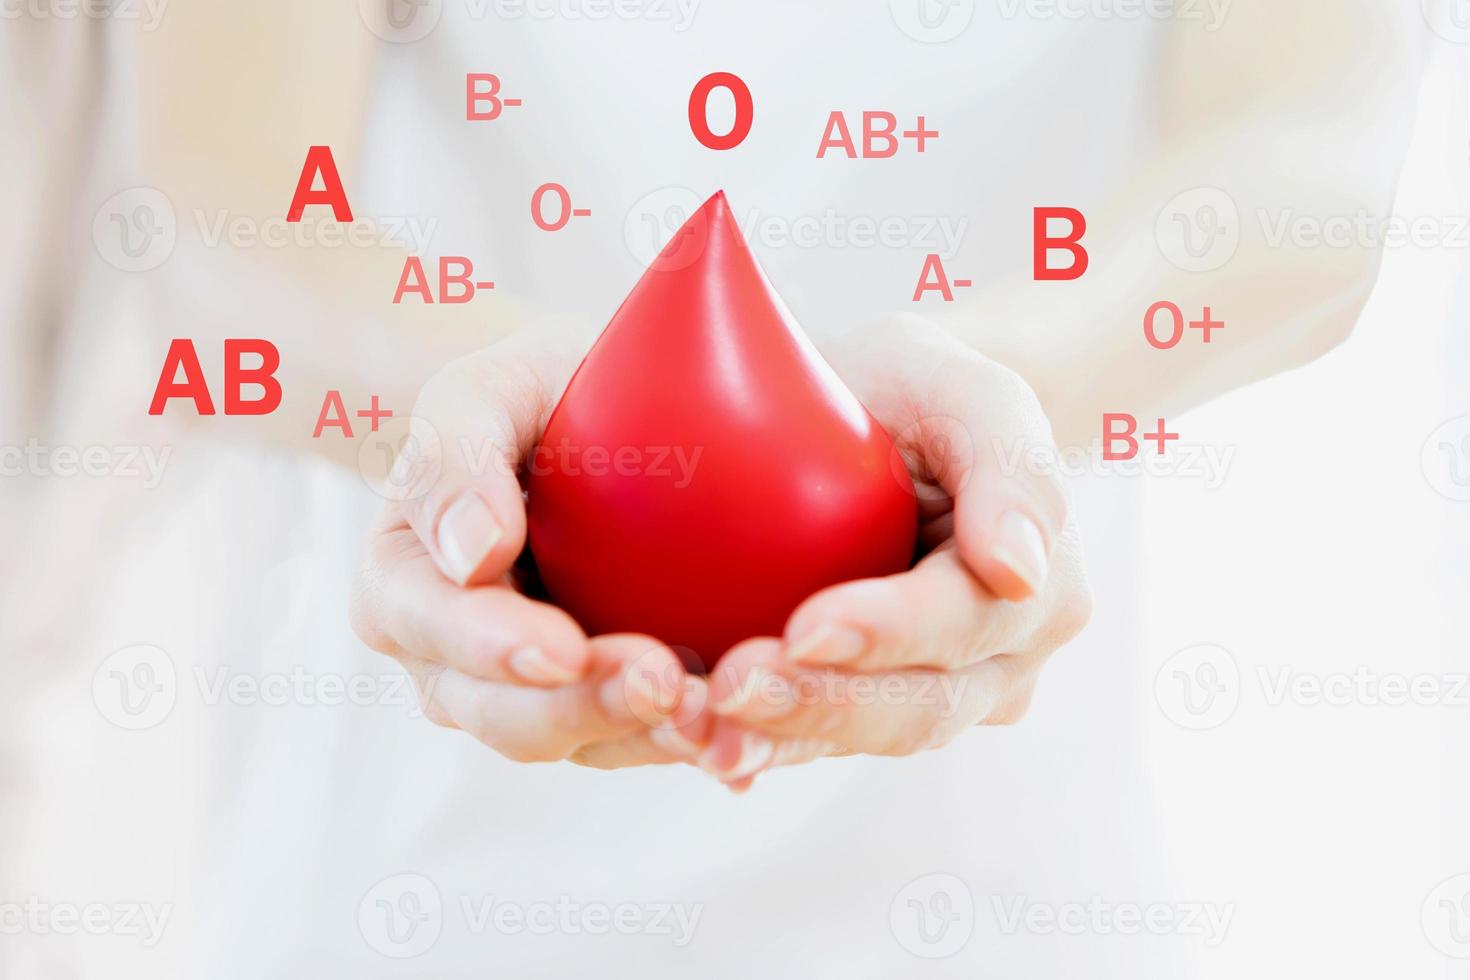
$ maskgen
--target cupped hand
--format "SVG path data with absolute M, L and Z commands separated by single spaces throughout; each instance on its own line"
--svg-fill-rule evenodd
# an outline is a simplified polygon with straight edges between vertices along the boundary
M 516 337 L 449 364 L 424 387 L 413 411 L 413 434 L 405 440 L 394 468 L 395 493 L 373 528 L 354 585 L 350 619 L 365 644 L 398 660 L 415 679 L 427 718 L 440 725 L 462 729 L 512 760 L 573 762 L 603 768 L 678 761 L 709 732 L 705 681 L 686 674 L 674 652 L 653 637 L 625 634 L 589 637 L 567 613 L 535 597 L 534 569 L 520 563 L 527 526 L 520 475 L 586 346 L 584 336 L 568 331 Z
M 736 790 L 772 766 L 855 753 L 902 755 L 943 744 L 971 725 L 1010 723 L 1024 714 L 1042 662 L 1086 624 L 1091 600 L 1062 486 L 1045 462 L 1056 458 L 1046 417 L 1021 378 L 915 317 L 883 321 L 825 351 L 840 375 L 893 437 L 902 461 L 894 476 L 911 482 L 918 497 L 924 558 L 906 574 L 833 586 L 809 598 L 792 614 L 782 638 L 752 638 L 729 652 L 708 682 L 688 675 L 670 648 L 647 635 L 587 636 L 568 614 L 538 599 L 533 567 L 520 564 L 527 526 L 521 474 L 586 345 L 576 334 L 525 335 L 448 365 L 424 390 L 412 414 L 424 428 L 404 445 L 397 469 L 417 476 L 374 526 L 354 591 L 353 624 L 368 645 L 401 661 L 418 683 L 429 719 L 463 729 L 512 760 L 568 760 L 605 768 L 678 761 L 696 762 Z
M 893 438 L 919 500 L 923 558 L 905 574 L 835 585 L 808 598 L 789 618 L 783 638 L 753 638 L 728 651 L 709 679 L 710 711 L 718 718 L 690 758 L 738 790 L 764 769 L 836 754 L 906 755 L 945 744 L 975 724 L 1011 724 L 1026 712 L 1040 669 L 1052 652 L 1079 633 L 1090 616 L 1091 599 L 1074 522 L 1055 465 L 1057 457 L 1047 419 L 1034 394 L 1020 377 L 919 318 L 903 317 L 883 321 L 824 350 L 833 366 Z

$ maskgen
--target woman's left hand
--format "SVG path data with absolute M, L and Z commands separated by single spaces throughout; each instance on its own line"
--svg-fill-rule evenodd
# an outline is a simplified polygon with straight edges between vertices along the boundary
M 974 724 L 1012 724 L 1025 714 L 1041 667 L 1053 651 L 1079 633 L 1090 617 L 1091 601 L 1077 532 L 1060 482 L 1049 424 L 1034 394 L 1019 376 L 916 317 L 890 319 L 826 352 L 830 362 L 891 436 L 908 465 L 920 504 L 921 546 L 931 549 L 913 569 L 902 574 L 835 585 L 810 597 L 790 616 L 783 637 L 745 640 L 724 656 L 710 679 L 710 710 L 716 717 L 701 745 L 686 747 L 690 758 L 737 790 L 765 769 L 837 754 L 905 755 L 944 745 Z

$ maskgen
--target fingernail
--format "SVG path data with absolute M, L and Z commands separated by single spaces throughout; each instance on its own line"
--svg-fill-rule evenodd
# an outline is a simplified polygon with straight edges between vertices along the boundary
M 713 747 L 704 751 L 699 758 L 699 763 L 702 768 L 726 782 L 732 782 L 756 773 L 770 761 L 774 753 L 774 745 L 770 739 L 760 733 L 752 732 L 743 732 L 740 739 L 739 753 L 729 768 L 720 767 Z
M 602 683 L 598 689 L 598 697 L 603 709 L 614 719 L 625 719 L 630 716 L 637 717 L 637 710 L 630 704 L 628 686 L 623 675 L 616 675 Z
M 677 728 L 657 728 L 650 731 L 649 736 L 653 743 L 670 754 L 682 758 L 691 759 L 697 756 L 702 747 L 690 739 Z
M 663 725 L 677 710 L 681 701 L 678 695 L 664 692 L 646 673 L 635 669 L 615 675 L 603 683 L 599 690 L 599 697 L 605 710 L 614 718 L 632 718 L 650 726 Z
M 468 491 L 461 494 L 445 511 L 440 519 L 436 537 L 438 548 L 447 573 L 459 584 L 464 584 L 480 565 L 504 533 L 484 500 L 476 492 Z
M 1038 526 L 1030 518 L 1016 511 L 1007 511 L 999 520 L 991 546 L 992 557 L 1005 566 L 1035 594 L 1039 593 L 1046 575 L 1047 559 L 1045 540 Z
M 708 686 L 704 679 L 685 675 L 677 708 L 672 712 L 667 722 L 668 727 L 682 728 L 693 723 L 700 718 L 706 708 L 708 700 Z
M 677 710 L 681 701 L 682 689 L 674 690 L 661 683 L 662 679 L 657 672 L 635 668 L 627 672 L 625 678 L 625 692 L 630 704 L 639 712 L 645 709 L 662 718 L 671 717 Z
M 750 732 L 742 734 L 741 742 L 741 752 L 734 768 L 726 774 L 726 780 L 732 782 L 754 774 L 762 769 L 772 759 L 774 752 L 774 743 L 767 737 L 758 733 Z
M 507 662 L 511 672 L 521 679 L 534 684 L 563 685 L 576 681 L 579 675 L 549 658 L 541 648 L 532 646 L 519 649 L 509 655 Z
M 791 688 L 786 679 L 761 666 L 752 666 L 744 678 L 729 694 L 711 706 L 712 712 L 722 715 L 736 714 L 754 720 L 771 720 L 788 715 L 795 706 Z
M 849 662 L 858 658 L 866 650 L 867 640 L 863 634 L 853 628 L 824 622 L 814 630 L 792 642 L 785 650 L 785 659 L 812 664 L 835 664 Z

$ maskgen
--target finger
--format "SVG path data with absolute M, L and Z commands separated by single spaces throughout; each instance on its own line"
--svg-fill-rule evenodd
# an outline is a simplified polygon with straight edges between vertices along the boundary
M 727 785 L 745 783 L 773 762 L 776 742 L 765 733 L 724 718 L 717 718 L 713 723 L 708 745 L 698 757 L 697 765 Z
M 703 709 L 703 684 L 692 685 L 681 660 L 667 645 L 649 636 L 637 634 L 607 634 L 591 640 L 593 678 L 600 678 L 600 703 L 615 719 L 632 718 L 648 728 L 666 727 L 678 716 L 687 692 L 693 691 L 696 700 L 691 706 L 696 713 Z
M 619 729 L 599 713 L 586 683 L 549 691 L 483 681 L 454 670 L 444 670 L 435 683 L 434 698 L 457 727 L 513 761 L 532 762 L 562 760 L 597 734 L 611 738 L 633 729 L 632 723 Z M 594 722 L 601 722 L 600 733 Z
M 949 412 L 971 436 L 945 473 L 944 485 L 954 496 L 954 537 L 964 563 L 992 593 L 1003 599 L 1023 599 L 1042 594 L 1053 549 L 1067 521 L 1068 498 L 1057 472 L 1051 426 L 1033 390 L 1016 373 L 975 354 L 987 369 L 978 383 L 974 372 L 960 372 L 958 364 L 948 364 L 936 377 L 932 405 Z
M 904 671 L 873 675 L 801 668 L 754 645 L 744 645 L 727 654 L 710 683 L 711 710 L 722 719 L 732 719 L 769 737 L 819 740 L 868 754 L 906 754 L 944 742 L 965 728 L 984 720 L 1020 685 L 1027 671 L 1022 661 L 1002 655 L 954 672 Z M 762 750 L 759 741 L 747 750 L 757 757 Z
M 430 663 L 426 661 L 406 657 L 399 659 L 413 681 L 419 696 L 419 703 L 425 717 L 434 724 L 448 728 L 458 728 L 453 719 L 434 696 L 434 691 L 440 676 L 447 669 L 443 665 Z
M 969 665 L 997 654 L 1011 652 L 1037 627 L 1042 610 L 1039 601 L 1011 602 L 996 599 L 969 570 L 954 547 L 946 547 L 927 556 L 907 573 L 840 584 L 821 591 L 803 602 L 788 620 L 784 657 L 808 665 L 840 665 L 849 669 L 871 672 L 920 667 L 952 669 Z
M 648 738 L 670 755 L 682 761 L 695 762 L 708 743 L 715 717 L 709 710 L 708 685 L 704 678 L 686 674 L 684 695 L 679 707 L 668 723 L 656 726 L 648 734 Z
M 591 768 L 611 770 L 652 765 L 664 765 L 685 761 L 652 740 L 646 731 L 612 740 L 590 743 L 575 750 L 568 758 L 574 763 Z
M 702 678 L 686 676 L 684 694 L 677 709 L 664 725 L 608 741 L 596 742 L 585 745 L 571 756 L 572 762 L 596 768 L 612 769 L 643 765 L 695 761 L 708 735 L 713 718 L 706 710 L 707 702 L 705 683 Z
M 522 463 L 534 449 L 547 419 L 578 360 L 578 348 L 569 338 L 537 336 L 534 344 L 514 338 L 450 363 L 425 385 L 413 410 L 415 436 L 406 441 L 395 469 L 424 473 L 426 486 L 417 485 L 401 506 L 403 514 L 424 543 L 438 567 L 452 581 L 461 585 L 494 582 L 504 576 L 524 547 L 526 532 L 525 508 L 518 476 Z
M 731 718 L 719 717 L 713 723 L 708 746 L 697 761 L 703 769 L 737 792 L 743 792 L 759 774 L 773 768 L 801 764 L 839 753 L 839 747 L 830 741 L 810 738 L 779 738 L 749 727 Z
M 593 665 L 589 678 L 580 683 L 551 690 L 487 682 L 450 669 L 441 673 L 434 686 L 434 697 L 457 726 L 512 760 L 528 762 L 564 760 L 592 743 L 616 740 L 649 729 L 648 717 L 664 723 L 677 713 L 683 697 L 682 677 L 676 690 L 664 686 L 673 671 L 682 670 L 674 652 L 647 637 L 621 635 L 596 638 L 592 643 Z
M 1068 503 L 1055 466 L 1057 457 L 1049 422 L 1034 392 L 1019 375 L 926 323 L 906 319 L 837 348 L 834 356 L 845 379 L 850 377 L 860 398 L 894 437 L 896 447 L 920 482 L 937 485 L 953 502 L 954 527 L 961 557 L 985 586 L 1002 599 L 1022 599 L 1042 591 L 1050 553 L 1067 519 Z
M 1007 726 L 1017 724 L 1028 712 L 1034 697 L 1038 676 L 1034 671 L 1029 675 L 997 705 L 993 711 L 978 723 L 987 726 Z
M 706 744 L 695 761 L 705 771 L 711 774 L 734 792 L 743 793 L 749 789 L 756 775 L 779 762 L 783 752 L 791 753 L 791 746 L 788 740 L 777 739 L 736 719 L 715 715 L 709 729 Z M 716 674 L 711 677 L 710 696 L 712 709 L 716 688 L 728 699 L 730 686 L 739 684 L 745 675 L 737 668 L 732 671 L 729 665 L 730 657 L 735 656 L 739 660 L 769 660 L 779 652 L 779 641 L 758 637 L 734 648 L 722 660 Z
M 575 683 L 587 674 L 593 657 L 586 635 L 571 617 L 556 607 L 530 600 L 505 587 L 463 589 L 447 581 L 432 562 L 417 535 L 400 521 L 399 526 L 375 532 L 354 590 L 351 616 L 355 630 L 370 647 L 392 655 L 444 665 L 481 681 L 549 687 Z

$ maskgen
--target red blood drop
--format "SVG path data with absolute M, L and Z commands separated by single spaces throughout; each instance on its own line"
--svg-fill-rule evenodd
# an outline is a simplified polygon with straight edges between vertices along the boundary
M 529 543 L 548 593 L 591 633 L 640 631 L 680 648 L 692 667 L 711 667 L 730 646 L 750 636 L 779 636 L 789 615 L 804 598 L 833 583 L 902 571 L 912 560 L 918 510 L 912 485 L 895 475 L 894 448 L 886 434 L 804 336 L 754 260 L 721 191 L 691 217 L 637 284 L 584 360 L 551 417 L 529 470 Z

